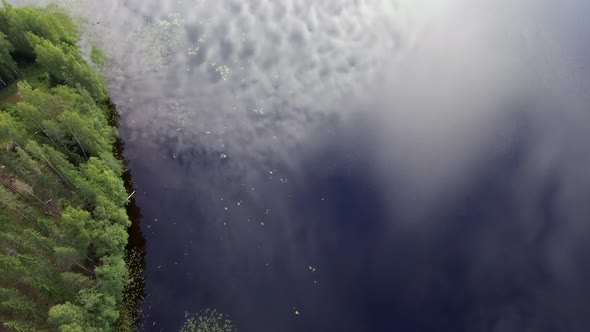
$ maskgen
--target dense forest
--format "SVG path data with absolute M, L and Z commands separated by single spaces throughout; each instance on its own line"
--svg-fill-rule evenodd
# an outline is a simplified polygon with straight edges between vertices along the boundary
M 65 13 L 54 6 L 43 8 L 14 7 L 3 1 L 0 10 L 0 289 L 0 330 L 17 331 L 94 331 L 129 330 L 131 323 L 125 322 L 124 291 L 130 280 L 125 254 L 130 222 L 125 210 L 128 197 L 122 178 L 123 165 L 112 149 L 118 133 L 108 120 L 114 111 L 110 108 L 105 81 L 83 57 L 77 44 L 79 37 L 78 27 Z M 104 60 L 96 48 L 90 55 L 98 69 Z

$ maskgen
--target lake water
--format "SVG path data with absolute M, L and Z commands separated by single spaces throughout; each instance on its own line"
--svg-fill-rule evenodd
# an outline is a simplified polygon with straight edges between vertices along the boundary
M 178 331 L 186 313 L 214 308 L 229 315 L 241 332 L 306 331 L 587 331 L 590 324 L 590 183 L 588 63 L 590 52 L 586 1 L 480 1 L 306 0 L 142 1 L 138 0 L 64 1 L 70 10 L 89 21 L 82 44 L 97 43 L 111 58 L 106 70 L 112 97 L 122 115 L 120 126 L 143 218 L 141 228 L 146 241 L 146 294 L 142 321 L 145 331 Z

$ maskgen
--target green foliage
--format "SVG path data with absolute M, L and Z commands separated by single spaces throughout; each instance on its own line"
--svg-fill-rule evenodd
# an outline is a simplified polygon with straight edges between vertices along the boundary
M 6 35 L 8 39 L 14 48 L 12 52 L 16 57 L 30 61 L 34 60 L 34 53 L 24 33 L 26 31 L 30 31 L 25 22 L 26 18 L 22 16 L 26 16 L 30 13 L 20 11 L 9 4 L 4 0 L 1 1 L 3 5 L 0 9 L 0 32 Z
M 26 80 L 31 87 L 44 89 L 48 88 L 50 83 L 48 74 L 41 66 L 34 64 L 26 64 L 17 66 L 17 73 L 15 80 L 11 82 L 7 80 L 8 85 L 5 87 L 0 81 L 0 111 L 3 110 L 9 112 L 14 104 L 21 100 L 19 94 L 18 96 L 17 82 Z
M 15 120 L 13 116 L 8 113 L 4 112 L 0 112 L 0 142 L 15 142 L 23 144 L 25 135 L 22 125 Z
M 10 53 L 14 51 L 14 47 L 7 37 L 4 33 L 0 32 L 0 83 L 6 86 L 9 81 L 14 79 L 18 74 L 17 69 L 17 65 L 10 54 Z
M 104 54 L 100 49 L 95 46 L 92 46 L 90 57 L 93 63 L 94 63 L 101 69 L 103 69 L 105 65 L 106 60 L 106 56 Z
M 123 170 L 122 163 L 112 155 L 117 133 L 107 120 L 106 86 L 103 80 L 82 57 L 77 46 L 77 29 L 72 20 L 55 6 L 43 8 L 13 7 L 3 0 L 0 9 L 0 128 L 0 270 L 0 321 L 9 331 L 112 331 L 124 299 L 123 290 L 128 287 L 130 279 L 128 267 L 123 259 L 127 242 L 127 228 L 130 224 L 124 208 L 124 202 L 127 196 L 121 177 Z M 104 65 L 104 55 L 97 49 L 92 49 L 91 58 L 99 66 Z
M 16 289 L 0 288 L 0 312 L 9 312 L 13 315 L 18 314 L 18 316 L 30 321 L 37 319 L 46 319 L 42 310 L 38 306 Z
M 52 170 L 55 175 L 59 176 L 63 184 L 70 188 L 73 188 L 72 181 L 77 175 L 78 171 L 75 166 L 70 163 L 64 155 L 47 144 L 39 145 L 36 141 L 28 140 L 24 148 L 26 152 L 30 154 L 34 158 L 41 163 Z M 54 140 L 51 141 L 56 145 L 59 144 Z
M 32 187 L 35 195 L 48 199 L 57 199 L 61 193 L 61 186 L 58 180 L 50 174 L 50 170 L 47 169 L 41 161 L 35 159 L 21 147 L 17 145 L 16 150 L 17 154 L 16 158 L 12 158 L 12 163 L 10 163 L 10 167 L 22 178 L 28 180 L 28 182 Z
M 73 272 L 62 272 L 60 275 L 61 281 L 63 284 L 64 288 L 66 288 L 69 296 L 72 298 L 81 290 L 83 289 L 92 287 L 94 285 L 94 281 L 87 276 L 79 273 Z
M 124 201 L 127 195 L 120 175 L 110 168 L 103 160 L 93 157 L 91 157 L 86 164 L 81 167 L 80 177 L 77 181 L 80 191 L 87 191 L 83 195 L 88 198 L 87 202 L 95 206 L 99 207 L 103 204 L 108 204 L 100 200 L 101 197 L 114 204 L 118 202 L 120 203 Z M 127 226 L 128 226 L 128 220 L 116 220 Z M 108 216 L 112 211 L 100 211 Z M 116 208 L 112 210 L 118 210 Z
M 74 46 L 77 39 L 77 29 L 69 17 L 55 6 L 45 8 L 13 7 L 4 0 L 0 9 L 0 32 L 5 34 L 14 47 L 13 53 L 15 57 L 24 61 L 31 61 L 35 60 L 35 53 L 25 33 L 28 32 L 57 44 L 62 43 Z
M 84 309 L 79 306 L 73 304 L 69 302 L 65 302 L 67 303 L 57 305 L 52 307 L 49 311 L 48 318 L 48 322 L 54 326 L 58 326 L 60 331 L 84 331 L 83 328 L 86 324 L 86 320 L 85 313 Z
M 62 213 L 62 219 L 61 221 L 65 236 L 68 240 L 70 245 L 72 245 L 78 252 L 87 252 L 89 247 L 92 242 L 92 233 L 96 232 L 96 228 L 95 223 L 91 216 L 91 214 L 87 211 L 71 207 L 67 207 Z
M 87 324 L 90 328 L 87 330 L 107 331 L 111 331 L 111 325 L 119 316 L 119 312 L 117 309 L 117 303 L 113 295 L 109 294 L 112 292 L 104 293 L 100 292 L 99 290 L 90 288 L 91 289 L 84 289 L 78 292 L 78 301 L 86 313 L 86 318 Z
M 58 86 L 51 89 L 47 92 L 40 89 L 33 89 L 26 82 L 20 82 L 19 87 L 19 93 L 24 101 L 18 104 L 13 111 L 25 120 L 29 126 L 40 131 L 50 140 L 59 143 L 64 151 L 75 153 L 86 160 L 91 156 L 100 156 L 111 153 L 111 147 L 117 134 L 108 124 L 104 115 L 104 111 L 97 106 L 86 90 L 82 88 L 74 89 L 64 86 Z
M 3 284 L 9 284 L 19 282 L 24 275 L 28 272 L 16 256 L 8 255 L 0 255 L 0 268 L 3 272 L 0 278 L 0 282 Z
M 28 228 L 24 228 L 19 231 L 15 230 L 2 230 L 0 233 L 0 248 L 8 252 L 14 252 L 30 254 L 37 256 L 50 254 L 47 248 L 54 241 L 42 235 L 38 231 Z
M 97 279 L 97 290 L 104 294 L 110 294 L 113 289 L 123 289 L 128 282 L 128 271 L 125 263 L 122 257 L 112 256 L 109 256 L 102 258 L 102 265 L 96 268 L 95 271 Z M 112 295 L 119 304 L 122 300 L 123 296 L 122 292 L 114 292 Z
M 8 321 L 3 324 L 4 327 L 10 331 L 21 332 L 36 332 L 37 330 L 34 325 L 25 322 L 19 321 Z
M 27 37 L 34 49 L 36 56 L 36 62 L 45 68 L 56 84 L 64 84 L 75 88 L 78 84 L 85 88 L 97 102 L 103 102 L 106 98 L 106 88 L 104 83 L 92 69 L 82 58 L 77 47 L 62 43 L 58 45 L 53 44 L 50 40 L 45 39 L 29 32 Z
M 55 247 L 54 250 L 56 259 L 57 267 L 62 270 L 69 270 L 74 265 L 78 263 L 82 260 L 83 256 L 79 251 L 73 248 L 69 247 Z
M 185 321 L 180 330 L 180 332 L 232 332 L 236 331 L 231 320 L 224 314 L 218 312 L 214 309 L 206 309 L 206 310 L 197 315 L 191 315 L 185 312 Z

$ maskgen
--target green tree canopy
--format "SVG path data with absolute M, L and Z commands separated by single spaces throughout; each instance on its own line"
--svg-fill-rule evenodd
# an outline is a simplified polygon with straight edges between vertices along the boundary
M 71 87 L 76 88 L 78 84 L 85 88 L 96 102 L 103 102 L 106 98 L 106 88 L 103 82 L 87 63 L 84 62 L 76 47 L 63 43 L 57 45 L 48 40 L 29 32 L 26 36 L 31 43 L 36 54 L 36 62 L 45 68 L 55 82 L 59 84 L 65 84 Z
M 128 315 L 129 309 L 120 310 L 124 300 L 123 291 L 129 284 L 129 271 L 124 259 L 130 222 L 125 210 L 127 193 L 121 178 L 124 165 L 112 154 L 117 132 L 109 123 L 107 116 L 113 111 L 107 107 L 105 82 L 83 58 L 77 45 L 77 28 L 69 17 L 55 5 L 43 8 L 13 7 L 4 0 L 0 0 L 0 88 L 9 85 L 4 92 L 18 91 L 10 104 L 5 98 L 0 108 L 0 273 L 0 331 L 68 331 L 101 332 L 111 331 L 121 311 Z M 98 64 L 105 59 L 95 48 L 92 56 Z
M 77 29 L 75 25 L 67 15 L 58 9 L 56 5 L 43 8 L 19 7 L 14 7 L 4 0 L 2 0 L 2 7 L 0 7 L 0 32 L 5 34 L 14 47 L 12 51 L 17 58 L 30 62 L 35 60 L 35 53 L 26 34 L 28 32 L 57 44 L 61 43 L 65 43 L 69 45 L 75 45 L 77 38 Z
M 15 78 L 18 74 L 17 69 L 17 65 L 10 53 L 14 51 L 15 48 L 4 33 L 0 32 L 0 83 L 2 83 L 5 87 L 9 81 Z

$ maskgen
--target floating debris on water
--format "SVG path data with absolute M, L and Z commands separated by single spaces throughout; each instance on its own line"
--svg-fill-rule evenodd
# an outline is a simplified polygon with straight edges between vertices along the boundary
M 180 18 L 180 14 L 174 13 L 169 15 L 168 14 L 168 18 L 160 20 L 159 22 L 160 24 L 165 30 L 171 27 L 177 26 L 175 27 L 177 27 L 181 26 L 184 22 L 184 20 Z
M 229 74 L 230 70 L 229 67 L 225 66 L 226 65 L 221 65 L 216 68 L 215 71 L 219 73 L 223 80 L 227 80 L 227 78 Z
M 252 112 L 262 115 L 264 115 L 264 108 L 262 107 L 259 109 L 254 108 L 253 107 Z
M 188 54 L 191 55 L 197 55 L 197 54 L 200 49 L 200 45 L 199 45 L 194 48 L 189 48 L 188 50 Z

